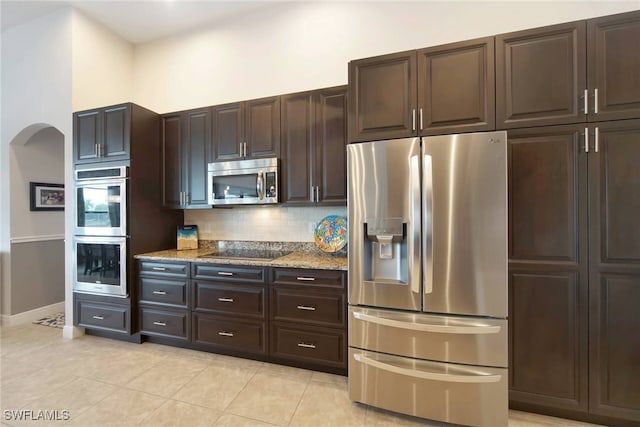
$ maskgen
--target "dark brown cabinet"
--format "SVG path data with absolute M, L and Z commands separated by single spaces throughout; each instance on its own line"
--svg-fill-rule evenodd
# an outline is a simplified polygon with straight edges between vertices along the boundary
M 213 127 L 212 139 L 213 143 L 213 161 L 236 160 L 246 158 L 278 157 L 280 153 L 280 96 L 271 97 L 216 106 L 212 109 Z
M 640 349 L 640 340 L 637 333 L 640 323 L 635 312 L 640 305 L 640 239 L 635 232 L 634 220 L 640 206 L 640 173 L 636 166 L 640 160 L 640 119 L 613 122 L 536 128 L 509 131 L 510 251 L 509 269 L 510 335 L 510 403 L 513 408 L 547 413 L 616 425 L 640 421 L 640 371 L 637 366 Z
M 135 119 L 135 115 L 151 113 L 143 108 L 131 103 L 106 107 L 73 113 L 74 137 L 73 152 L 74 164 L 79 164 L 121 160 L 128 160 L 130 156 L 131 132 L 136 130 L 131 127 L 139 124 Z
M 491 130 L 495 129 L 494 64 L 494 37 L 460 42 L 413 51 L 403 52 L 349 62 L 349 142 L 354 142 L 439 134 Z
M 105 332 L 115 337 L 131 335 L 132 330 L 131 306 L 129 299 L 124 299 L 94 295 L 84 294 L 75 292 L 73 297 L 74 301 L 74 325 L 87 328 L 92 331 Z
M 497 127 L 503 129 L 522 127 L 602 121 L 640 117 L 640 54 L 635 42 L 640 36 L 640 11 L 574 22 L 510 33 L 496 36 L 496 105 Z
M 318 366 L 339 373 L 346 372 L 347 360 L 346 311 L 347 307 L 346 292 L 346 275 L 344 271 L 322 270 L 305 270 L 281 268 L 273 268 L 271 272 L 270 291 L 270 355 L 278 360 L 298 366 Z
M 281 165 L 283 194 L 282 201 L 291 204 L 346 204 L 346 125 L 347 111 L 346 86 L 331 88 L 286 95 L 282 96 L 282 152 Z
M 163 115 L 162 120 L 163 179 L 163 206 L 173 208 L 200 208 L 208 206 L 207 189 L 207 166 L 210 159 L 211 148 L 210 131 L 210 109 L 204 108 Z

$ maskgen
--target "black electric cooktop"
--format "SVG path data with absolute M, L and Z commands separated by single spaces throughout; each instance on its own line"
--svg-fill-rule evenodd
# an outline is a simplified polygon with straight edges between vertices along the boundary
M 205 258 L 227 258 L 240 259 L 263 260 L 272 260 L 287 255 L 292 252 L 283 251 L 267 250 L 232 249 L 223 250 L 199 256 Z

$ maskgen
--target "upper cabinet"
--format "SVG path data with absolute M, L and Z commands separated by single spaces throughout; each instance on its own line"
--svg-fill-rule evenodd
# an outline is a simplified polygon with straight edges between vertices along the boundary
M 449 44 L 415 51 L 403 52 L 349 62 L 349 141 L 354 142 L 439 134 L 491 130 L 495 129 L 494 64 L 494 37 Z
M 222 105 L 213 107 L 212 118 L 212 127 L 213 161 L 237 160 L 247 158 L 278 157 L 280 153 L 280 96 L 271 97 Z
M 73 150 L 74 164 L 79 164 L 118 160 L 128 160 L 130 156 L 131 126 L 131 120 L 132 110 L 142 108 L 130 103 L 73 113 L 74 138 Z
M 496 36 L 496 105 L 497 127 L 503 129 L 534 126 L 599 121 L 640 117 L 640 50 L 634 40 L 640 40 L 640 11 L 522 31 Z
M 345 86 L 286 95 L 282 96 L 282 147 L 281 168 L 282 202 L 290 204 L 346 204 L 346 144 L 347 90 Z
M 163 206 L 173 208 L 208 208 L 207 191 L 207 164 L 210 158 L 211 149 L 210 138 L 210 108 L 203 108 L 164 115 L 162 119 L 163 180 Z

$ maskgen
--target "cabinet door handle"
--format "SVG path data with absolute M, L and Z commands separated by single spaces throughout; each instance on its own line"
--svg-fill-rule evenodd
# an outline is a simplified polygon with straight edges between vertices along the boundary
M 234 299 L 232 298 L 220 297 L 219 296 L 218 301 L 223 302 L 229 302 L 233 303 L 234 301 Z
M 247 142 L 244 142 L 244 156 L 247 157 Z
M 162 327 L 166 326 L 166 323 L 165 322 L 155 321 L 154 320 L 153 325 L 160 326 L 164 326 Z
M 158 271 L 165 271 L 168 270 L 164 267 L 152 267 L 153 270 Z
M 311 306 L 298 305 L 297 308 L 297 309 L 301 310 L 310 311 L 316 311 L 316 308 Z
M 599 127 L 595 127 L 595 152 L 598 153 L 599 149 Z
M 302 342 L 297 344 L 298 347 L 313 349 L 317 348 L 315 347 L 317 346 L 313 344 L 309 344 Z
M 594 113 L 597 114 L 598 114 L 598 88 L 594 89 Z
M 312 186 L 314 185 L 310 186 L 310 201 L 313 202 L 314 202 L 314 186 Z
M 231 332 L 221 331 L 217 333 L 219 334 L 217 335 L 228 337 L 233 337 L 234 335 L 235 334 Z
M 297 280 L 300 281 L 315 281 L 315 278 L 311 277 L 297 277 Z
M 98 320 L 104 320 L 104 317 L 99 315 L 93 315 L 92 318 Z
M 158 295 L 166 295 L 166 291 L 159 290 L 155 290 L 154 289 L 153 294 Z
M 584 113 L 585 115 L 588 114 L 588 89 L 586 89 L 585 88 L 583 97 L 584 107 Z
M 315 189 L 315 201 L 318 202 L 319 202 L 319 186 L 316 186 Z
M 586 127 L 584 128 L 585 134 L 585 153 L 588 153 L 589 151 L 589 143 L 588 128 Z
M 423 122 L 423 108 L 420 108 L 419 113 L 420 126 L 420 130 L 422 130 L 424 129 Z
M 228 276 L 233 276 L 234 273 L 230 272 L 218 271 L 217 275 Z
M 412 130 L 415 131 L 416 131 L 416 110 L 414 109 L 412 109 Z
M 94 153 L 96 158 L 99 157 L 98 154 L 98 145 L 96 142 L 94 145 Z

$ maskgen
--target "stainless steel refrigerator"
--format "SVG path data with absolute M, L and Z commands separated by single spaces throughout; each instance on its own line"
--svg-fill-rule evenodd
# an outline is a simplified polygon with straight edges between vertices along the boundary
M 507 172 L 506 131 L 391 140 L 348 145 L 349 285 L 349 393 L 351 400 L 402 413 L 452 423 L 477 426 L 508 426 L 507 247 Z

